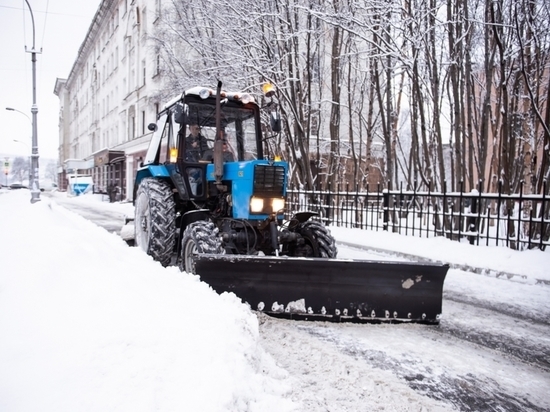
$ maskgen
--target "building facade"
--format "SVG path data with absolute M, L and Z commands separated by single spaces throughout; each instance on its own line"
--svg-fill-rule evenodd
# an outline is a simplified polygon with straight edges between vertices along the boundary
M 159 103 L 155 98 L 161 86 L 154 47 L 148 37 L 159 17 L 160 0 L 103 0 L 100 4 L 80 49 L 76 60 L 67 79 L 57 79 L 54 91 L 60 100 L 59 121 L 59 182 L 62 189 L 66 188 L 67 173 L 80 173 L 91 174 L 94 179 L 94 192 L 106 193 L 113 187 L 118 186 L 121 199 L 133 200 L 133 177 L 141 158 L 145 155 L 151 132 L 147 128 L 148 124 L 155 121 L 159 108 Z M 68 161 L 73 164 L 77 159 L 90 167 L 85 170 L 75 170 L 67 167 Z

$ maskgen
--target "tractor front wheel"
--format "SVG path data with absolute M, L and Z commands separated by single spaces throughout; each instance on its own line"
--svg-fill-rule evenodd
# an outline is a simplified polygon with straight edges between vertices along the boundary
M 208 221 L 197 221 L 187 226 L 182 237 L 182 244 L 180 260 L 180 270 L 196 275 L 194 259 L 197 254 L 224 254 L 225 250 L 223 249 L 221 240 L 218 236 L 219 231 L 213 223 Z

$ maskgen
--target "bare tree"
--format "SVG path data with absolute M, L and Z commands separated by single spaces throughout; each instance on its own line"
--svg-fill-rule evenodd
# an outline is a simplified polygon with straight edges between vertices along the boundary
M 15 157 L 11 166 L 12 181 L 21 182 L 29 179 L 30 166 L 30 162 L 29 158 L 19 157 Z
M 278 88 L 278 109 L 283 113 L 283 134 L 276 136 L 266 135 L 268 152 L 282 155 L 290 161 L 291 184 L 311 188 L 318 185 L 335 188 L 338 182 L 354 181 L 366 186 L 373 176 L 395 185 L 404 179 L 409 187 L 417 181 L 443 188 L 449 175 L 453 189 L 463 181 L 470 190 L 482 179 L 484 189 L 501 178 L 506 181 L 506 189 L 515 190 L 521 180 L 532 180 L 534 190 L 540 190 L 549 170 L 550 110 L 547 103 L 550 98 L 548 65 L 550 28 L 549 7 L 543 0 L 522 0 L 519 6 L 509 0 L 500 3 L 488 0 L 445 0 L 445 14 L 440 13 L 442 3 L 435 1 L 407 0 L 401 4 L 386 0 L 284 0 L 278 1 L 170 0 L 153 35 L 166 87 L 154 98 L 161 99 L 196 84 L 214 85 L 220 78 L 226 87 L 255 90 L 265 81 L 273 82 Z M 450 163 L 444 150 L 448 142 L 450 146 Z

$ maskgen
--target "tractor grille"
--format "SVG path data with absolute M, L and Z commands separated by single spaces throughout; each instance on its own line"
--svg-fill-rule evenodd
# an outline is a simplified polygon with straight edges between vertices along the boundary
M 285 168 L 281 166 L 255 165 L 254 172 L 254 194 L 261 195 L 284 196 Z

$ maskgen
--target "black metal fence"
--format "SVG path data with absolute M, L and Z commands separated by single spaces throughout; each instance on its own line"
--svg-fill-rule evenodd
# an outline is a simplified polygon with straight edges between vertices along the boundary
M 504 194 L 500 183 L 498 193 L 483 193 L 479 190 L 468 192 L 440 192 L 413 190 L 388 190 L 378 185 L 375 191 L 361 191 L 350 189 L 349 185 L 334 192 L 318 190 L 308 190 L 292 189 L 288 191 L 287 210 L 289 216 L 298 211 L 310 210 L 319 213 L 319 218 L 324 224 L 361 229 L 390 231 L 402 234 L 423 237 L 443 236 L 456 241 L 468 242 L 474 245 L 486 245 L 505 246 L 518 250 L 538 248 L 543 251 L 550 243 L 550 199 L 545 182 L 542 194 L 523 194 L 523 184 L 518 194 Z

